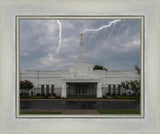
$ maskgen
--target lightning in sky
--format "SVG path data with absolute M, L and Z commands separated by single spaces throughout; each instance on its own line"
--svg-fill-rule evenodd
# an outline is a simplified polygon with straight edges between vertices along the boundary
M 113 23 L 114 24 L 122 20 L 114 20 L 110 22 L 109 23 L 108 25 L 104 25 L 96 29 L 85 29 L 81 32 L 84 34 L 86 32 L 96 32 L 101 30 L 105 28 L 111 27 Z M 90 36 L 89 44 L 90 44 L 92 39 L 92 42 L 94 38 L 96 44 L 97 40 L 96 40 L 95 36 Z M 114 27 L 113 27 L 111 32 L 110 33 L 109 37 L 110 37 L 114 29 Z M 113 24 L 113 26 L 114 26 L 114 25 Z
M 122 20 L 114 20 L 110 22 L 108 23 L 110 24 L 102 26 L 96 29 L 84 29 L 82 32 L 82 33 L 94 31 L 95 32 L 99 31 L 105 28 L 107 28 L 111 26 L 113 25 L 111 24 L 114 24 Z M 62 25 L 60 21 L 58 20 L 57 19 L 57 23 L 59 26 L 59 44 L 56 50 L 56 53 L 59 53 L 59 49 L 61 48 L 62 38 Z M 94 38 L 96 37 L 92 38 L 93 39 L 97 40 Z
M 57 22 L 59 26 L 59 44 L 56 50 L 56 53 L 58 53 L 60 48 L 61 48 L 62 36 L 62 26 L 60 21 L 58 19 Z
M 122 20 L 114 20 L 110 22 L 108 23 L 110 24 L 102 26 L 96 29 L 85 29 L 81 32 L 83 33 L 93 31 L 97 32 L 98 31 L 102 30 L 102 29 L 110 27 L 111 25 L 120 21 Z

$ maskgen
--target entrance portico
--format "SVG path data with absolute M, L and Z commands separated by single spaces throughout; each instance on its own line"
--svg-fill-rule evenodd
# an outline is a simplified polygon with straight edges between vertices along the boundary
M 85 96 L 95 98 L 102 98 L 102 85 L 100 80 L 98 79 L 63 79 L 63 81 L 61 95 L 63 98 L 74 97 L 74 96 L 77 97 L 85 98 Z
M 76 83 L 67 83 L 67 98 L 96 98 L 96 95 L 97 83 L 86 83 L 88 82 L 84 83 L 79 83 L 80 82 Z

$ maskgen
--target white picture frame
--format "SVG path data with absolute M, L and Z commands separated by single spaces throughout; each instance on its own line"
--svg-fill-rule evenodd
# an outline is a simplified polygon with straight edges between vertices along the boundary
M 127 15 L 123 16 L 119 15 L 109 16 L 99 16 L 101 15 L 95 16 L 78 16 L 80 15 L 72 16 L 64 16 L 66 15 L 60 16 L 46 16 L 24 15 L 26 16 L 20 15 L 22 16 L 16 16 L 16 49 L 17 47 L 16 54 L 17 59 L 16 68 L 17 68 L 16 75 L 17 82 L 16 91 L 16 117 L 19 118 L 44 118 L 48 117 L 53 118 L 144 118 L 144 107 L 145 109 L 144 102 L 144 97 L 143 95 L 145 91 L 144 88 L 144 65 L 143 67 L 144 59 L 144 16 L 133 16 Z M 80 20 L 78 19 L 85 20 L 93 19 L 96 20 L 101 20 L 106 19 L 111 20 L 115 19 L 120 20 L 140 20 L 140 38 L 141 36 L 140 42 L 141 56 L 141 79 L 140 77 L 141 82 L 141 86 L 140 93 L 141 91 L 140 102 L 140 114 L 135 114 L 125 115 L 127 114 L 107 115 L 108 114 L 100 115 L 92 114 L 88 115 L 82 114 L 84 115 L 78 115 L 74 114 L 70 115 L 28 115 L 23 114 L 25 115 L 20 114 L 20 100 L 19 96 L 20 92 L 19 84 L 20 80 L 20 54 L 19 49 L 20 51 L 20 36 L 21 36 L 19 32 L 20 28 L 20 21 L 23 20 L 74 20 L 72 19 L 76 20 Z
M 160 78 L 159 75 L 159 52 L 160 48 L 159 43 L 159 39 L 158 35 L 160 35 L 159 26 L 159 22 L 160 18 L 158 17 L 160 9 L 159 8 L 159 2 L 155 0 L 152 2 L 145 0 L 140 2 L 137 0 L 133 2 L 129 1 L 122 0 L 116 1 L 105 1 L 99 2 L 98 0 L 92 1 L 78 1 L 76 2 L 72 0 L 66 1 L 63 0 L 61 1 L 56 0 L 52 1 L 47 0 L 45 3 L 42 1 L 22 2 L 14 1 L 16 2 L 4 1 L 1 2 L 1 6 L 0 13 L 1 11 L 0 19 L 1 29 L 0 33 L 1 37 L 0 51 L 1 55 L 0 59 L 1 63 L 0 74 L 1 74 L 0 85 L 0 104 L 1 108 L 0 123 L 0 133 L 11 134 L 11 133 L 22 134 L 28 133 L 32 134 L 37 133 L 47 133 L 45 134 L 54 133 L 105 133 L 121 133 L 125 134 L 130 133 L 149 133 L 158 134 L 160 126 L 160 110 L 159 105 L 160 101 L 159 92 L 160 94 L 159 88 L 160 84 L 159 83 Z M 144 77 L 145 85 L 144 104 L 145 106 L 143 118 L 77 118 L 48 118 L 50 117 L 42 118 L 17 118 L 16 107 L 16 86 L 17 88 L 16 81 L 17 83 L 16 74 L 17 69 L 16 66 L 16 43 L 15 26 L 16 24 L 15 17 L 19 15 L 58 15 L 78 15 L 82 16 L 84 15 L 93 16 L 91 15 L 100 16 L 117 16 L 115 15 L 124 16 L 131 15 L 140 16 L 144 16 L 145 28 L 144 59 Z

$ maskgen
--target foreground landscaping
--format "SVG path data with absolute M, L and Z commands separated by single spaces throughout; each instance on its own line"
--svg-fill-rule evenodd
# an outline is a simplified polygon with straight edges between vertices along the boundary
M 101 99 L 111 99 L 126 100 L 139 100 L 140 97 L 138 96 L 111 96 L 103 95 L 103 98 Z M 47 96 L 20 96 L 20 99 L 60 99 L 60 96 L 58 95 L 53 96 L 49 95 L 45 95 Z
M 140 114 L 140 110 L 138 109 L 105 109 L 101 110 L 97 110 L 102 114 Z
M 20 96 L 20 99 L 59 99 L 61 97 L 59 95 L 53 96 L 45 95 L 47 96 Z
M 21 111 L 20 114 L 62 114 L 62 112 L 58 112 L 44 111 Z
M 103 109 L 101 110 L 97 110 L 96 109 L 97 113 L 102 114 L 119 114 L 117 115 L 124 114 L 140 114 L 140 110 L 138 109 Z M 49 115 L 54 114 L 65 114 L 66 112 L 67 111 L 67 113 L 74 114 L 75 114 L 72 109 L 70 112 L 70 110 L 63 110 L 62 112 L 54 111 L 56 112 L 52 111 L 21 111 L 20 114 L 51 114 Z M 85 113 L 84 111 L 83 114 L 88 114 L 87 109 Z M 82 111 L 83 110 L 79 110 L 77 111 Z M 83 112 L 79 112 L 81 113 Z

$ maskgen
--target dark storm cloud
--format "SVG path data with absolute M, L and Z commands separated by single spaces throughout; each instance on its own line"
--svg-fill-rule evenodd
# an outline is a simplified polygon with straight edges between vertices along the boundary
M 76 62 L 79 50 L 80 33 L 85 29 L 96 29 L 104 25 L 108 25 L 111 20 L 60 20 L 62 27 L 62 44 L 59 53 L 55 53 L 59 43 L 59 26 L 56 20 L 21 20 L 20 24 L 20 65 L 21 69 L 33 69 L 52 70 L 65 69 Z M 109 28 L 105 28 L 99 31 L 95 32 L 88 32 L 84 33 L 83 37 L 84 45 L 84 52 L 85 58 L 88 63 L 92 65 L 101 64 L 105 66 L 110 70 L 133 70 L 135 64 L 140 65 L 140 20 L 123 20 L 118 22 L 110 27 Z

